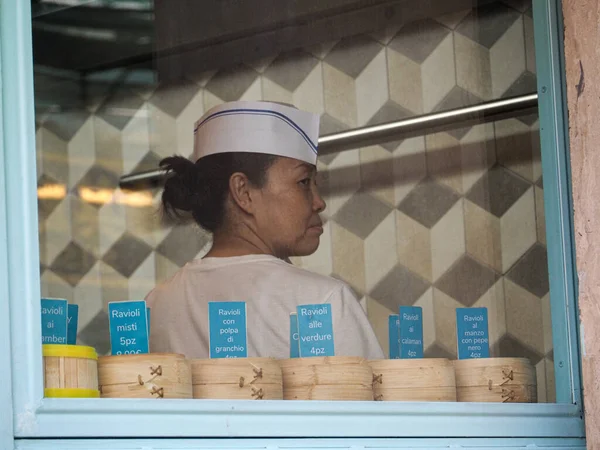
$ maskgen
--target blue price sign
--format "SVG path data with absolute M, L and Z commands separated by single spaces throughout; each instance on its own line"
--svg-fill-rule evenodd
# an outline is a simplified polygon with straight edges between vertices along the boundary
M 399 315 L 393 314 L 389 316 L 388 324 L 389 328 L 389 359 L 400 359 L 400 335 L 399 328 L 400 324 Z
M 416 307 L 401 306 L 399 310 L 400 326 L 400 356 L 402 359 L 423 358 L 423 331 L 422 308 Z
M 290 316 L 290 358 L 299 358 L 299 339 L 297 313 L 291 313 Z
M 49 299 L 43 298 L 41 300 L 42 344 L 67 344 L 68 305 L 67 300 L 61 299 Z
M 297 306 L 297 315 L 300 345 L 300 357 L 334 356 L 334 343 L 332 317 L 331 304 L 316 304 L 314 305 L 303 305 Z
M 77 334 L 78 328 L 78 305 L 70 304 L 68 306 L 67 338 L 67 344 L 72 345 L 76 345 Z
M 122 301 L 122 302 L 109 302 L 109 324 L 111 344 L 111 355 L 141 354 L 149 353 L 149 344 L 146 301 Z
M 456 309 L 458 358 L 459 359 L 489 358 L 489 344 L 488 317 L 487 308 L 460 308 Z
M 247 357 L 247 336 L 246 313 L 246 302 L 209 302 L 210 355 L 210 358 L 240 358 Z

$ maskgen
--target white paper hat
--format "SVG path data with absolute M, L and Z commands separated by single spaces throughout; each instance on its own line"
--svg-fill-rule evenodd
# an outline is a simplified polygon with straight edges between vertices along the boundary
M 194 124 L 194 148 L 193 157 L 194 161 L 211 154 L 233 152 L 250 152 L 270 154 L 294 158 L 316 166 L 319 126 L 319 115 L 303 111 L 277 103 L 239 101 L 222 104 L 211 109 Z

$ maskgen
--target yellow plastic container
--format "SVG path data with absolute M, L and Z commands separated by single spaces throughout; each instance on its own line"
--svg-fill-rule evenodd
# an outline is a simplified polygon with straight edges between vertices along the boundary
M 66 345 L 46 344 L 42 346 L 43 352 L 44 374 L 44 397 L 65 398 L 99 398 L 98 379 L 98 355 L 93 347 L 74 345 Z

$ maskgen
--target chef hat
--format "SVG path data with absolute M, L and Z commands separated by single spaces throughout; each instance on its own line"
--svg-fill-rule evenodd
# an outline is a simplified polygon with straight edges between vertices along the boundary
M 299 110 L 292 107 L 270 102 L 260 102 L 239 101 L 222 104 L 211 109 L 194 124 L 194 148 L 193 157 L 195 161 L 207 155 L 230 152 L 250 152 L 270 154 L 294 158 L 316 166 L 319 125 L 319 115 Z

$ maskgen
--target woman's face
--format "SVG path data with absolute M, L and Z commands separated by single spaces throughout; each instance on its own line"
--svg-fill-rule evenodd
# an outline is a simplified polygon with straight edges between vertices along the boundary
M 305 256 L 314 253 L 318 248 L 320 236 L 323 232 L 322 222 L 318 214 L 325 209 L 326 205 L 319 193 L 316 183 L 316 167 L 295 159 L 280 157 L 268 168 L 265 185 L 257 191 L 255 217 L 257 231 L 259 235 L 276 256 L 283 258 L 294 256 Z

